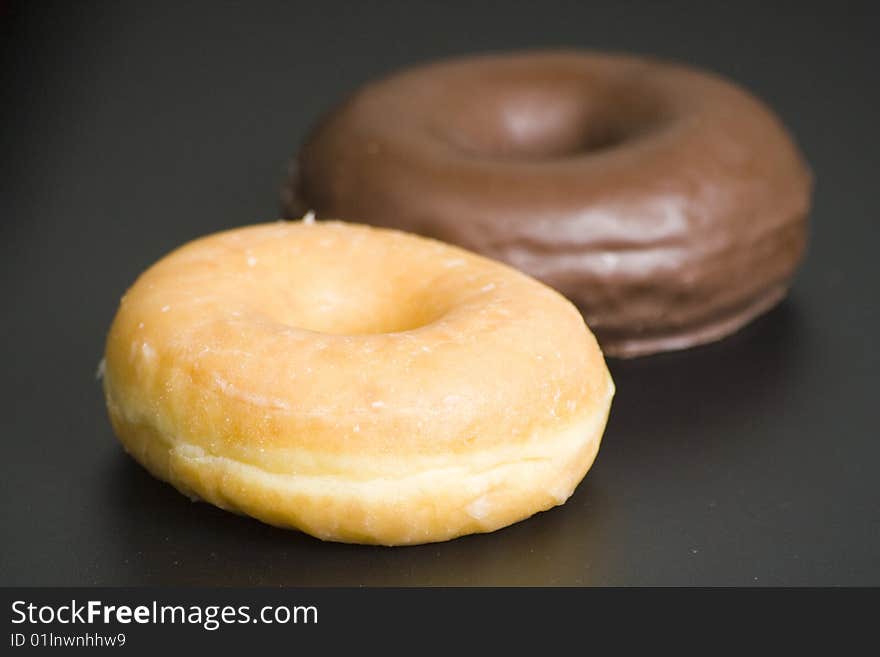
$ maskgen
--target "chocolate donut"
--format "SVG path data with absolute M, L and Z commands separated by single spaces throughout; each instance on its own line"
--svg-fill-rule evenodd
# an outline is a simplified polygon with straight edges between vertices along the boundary
M 298 154 L 283 192 L 283 212 L 290 218 L 312 209 L 321 218 L 335 218 L 398 228 L 438 238 L 507 262 L 556 288 L 579 307 L 607 354 L 625 357 L 682 348 L 722 338 L 774 305 L 784 296 L 806 246 L 812 176 L 795 144 L 773 112 L 746 91 L 712 74 L 649 58 L 578 52 L 541 52 L 464 58 L 419 66 L 365 86 L 319 123 Z

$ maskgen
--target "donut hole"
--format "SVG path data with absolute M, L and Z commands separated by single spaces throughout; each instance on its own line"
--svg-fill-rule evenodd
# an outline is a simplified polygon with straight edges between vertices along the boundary
M 290 304 L 275 318 L 285 325 L 318 333 L 348 335 L 384 334 L 416 330 L 432 323 L 444 315 L 448 308 L 420 290 L 390 289 L 371 288 L 367 286 L 349 286 L 319 285 L 297 293 Z
M 661 114 L 659 104 L 646 93 L 635 94 L 627 81 L 598 79 L 586 80 L 581 70 L 575 76 L 558 75 L 538 80 L 527 77 L 494 76 L 481 81 L 485 93 L 461 93 L 449 101 L 444 113 L 444 127 L 436 131 L 457 149 L 473 156 L 517 160 L 547 160 L 575 157 L 607 150 L 624 144 L 648 130 L 658 122 Z
M 626 139 L 627 132 L 622 125 L 615 125 L 604 119 L 594 107 L 565 98 L 557 98 L 552 102 L 535 102 L 530 100 L 512 103 L 500 109 L 499 124 L 500 130 L 492 142 L 483 145 L 481 151 L 483 155 L 528 159 L 551 159 L 575 156 L 584 153 L 596 151 L 622 143 Z
M 267 266 L 275 272 L 268 283 L 263 279 L 261 289 L 254 289 L 246 302 L 248 307 L 284 326 L 327 334 L 359 335 L 392 333 L 415 330 L 432 323 L 449 311 L 453 302 L 449 294 L 443 292 L 432 282 L 432 273 L 420 271 L 425 268 L 424 262 L 412 262 L 409 267 L 387 268 L 389 253 L 369 253 L 364 250 L 337 249 L 330 245 L 289 261 L 272 263 L 266 259 Z

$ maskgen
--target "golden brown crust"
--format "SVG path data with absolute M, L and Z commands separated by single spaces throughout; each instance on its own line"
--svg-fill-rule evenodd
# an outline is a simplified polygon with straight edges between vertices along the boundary
M 554 291 L 503 265 L 441 243 L 388 230 L 330 222 L 263 224 L 209 236 L 178 249 L 145 272 L 125 295 L 107 338 L 105 381 L 108 410 L 116 432 L 126 449 L 152 472 L 187 493 L 277 525 L 296 527 L 323 539 L 388 544 L 431 542 L 477 531 L 490 531 L 565 501 L 590 466 L 598 447 L 614 388 L 601 353 L 577 310 Z

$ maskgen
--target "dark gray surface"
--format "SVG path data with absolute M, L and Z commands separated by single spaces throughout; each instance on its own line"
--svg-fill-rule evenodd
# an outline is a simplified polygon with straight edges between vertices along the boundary
M 0 584 L 536 584 L 791 585 L 880 584 L 880 445 L 877 426 L 878 350 L 877 182 L 878 48 L 870 3 L 768 9 L 765 2 L 712 7 L 705 3 L 504 3 L 479 10 L 445 3 L 314 3 L 261 5 L 35 4 L 7 7 L 3 16 L 2 227 L 2 426 Z M 739 335 L 711 347 L 636 361 L 610 363 L 619 390 L 598 461 L 569 504 L 497 533 L 415 548 L 386 549 L 329 544 L 190 502 L 125 458 L 112 436 L 94 373 L 119 296 L 141 270 L 176 245 L 203 233 L 277 216 L 277 192 L 287 159 L 318 114 L 363 80 L 415 61 L 462 52 L 558 45 L 628 50 L 672 57 L 719 71 L 746 85 L 774 106 L 799 139 L 818 177 L 810 254 L 788 301 Z

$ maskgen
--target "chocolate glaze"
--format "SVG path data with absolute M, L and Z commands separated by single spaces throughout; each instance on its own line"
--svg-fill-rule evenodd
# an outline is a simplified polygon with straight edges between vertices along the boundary
M 321 216 L 393 227 L 439 238 L 509 263 L 556 288 L 578 305 L 607 354 L 625 357 L 687 347 L 726 336 L 782 299 L 805 249 L 812 176 L 788 133 L 768 108 L 745 91 L 716 76 L 674 64 L 644 58 L 577 52 L 545 52 L 464 58 L 417 67 L 364 87 L 317 125 L 300 152 L 283 193 L 284 215 L 295 218 L 312 209 Z

